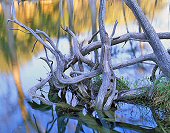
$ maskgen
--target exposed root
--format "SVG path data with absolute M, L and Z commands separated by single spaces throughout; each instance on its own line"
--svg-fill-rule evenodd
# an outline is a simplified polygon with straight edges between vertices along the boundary
M 122 92 L 118 92 L 117 87 L 117 82 L 116 77 L 113 70 L 118 69 L 146 61 L 151 61 L 155 62 L 158 66 L 163 71 L 165 75 L 170 76 L 170 70 L 168 71 L 170 67 L 169 63 L 169 56 L 167 51 L 165 51 L 163 46 L 159 39 L 170 39 L 170 33 L 157 33 L 157 35 L 153 29 L 146 29 L 145 24 L 142 25 L 145 33 L 130 33 L 114 38 L 114 34 L 116 30 L 117 20 L 115 23 L 112 34 L 109 38 L 109 36 L 105 29 L 104 19 L 105 17 L 105 8 L 106 0 L 100 0 L 99 25 L 99 29 L 92 37 L 88 43 L 90 43 L 86 46 L 82 46 L 83 42 L 79 42 L 74 32 L 67 27 L 60 27 L 72 36 L 73 44 L 73 49 L 72 47 L 73 55 L 67 56 L 70 58 L 66 58 L 57 48 L 52 38 L 49 37 L 48 34 L 43 31 L 36 29 L 35 31 L 18 21 L 16 17 L 14 6 L 12 6 L 12 10 L 13 20 L 8 20 L 8 22 L 14 23 L 18 25 L 27 31 L 26 34 L 32 34 L 36 39 L 35 45 L 39 41 L 44 47 L 46 57 L 41 59 L 45 61 L 51 70 L 49 75 L 43 80 L 39 83 L 30 89 L 29 94 L 34 98 L 38 98 L 44 103 L 50 105 L 55 104 L 41 96 L 37 94 L 37 90 L 41 88 L 49 82 L 57 90 L 62 90 L 63 92 L 68 90 L 72 92 L 76 93 L 78 98 L 84 100 L 90 106 L 96 106 L 100 110 L 109 110 L 115 100 L 121 100 L 134 98 L 142 95 L 147 93 L 145 88 L 141 89 L 130 90 Z M 120 43 L 130 41 L 128 40 L 146 41 L 150 43 L 154 51 L 154 53 L 149 54 L 116 64 L 112 64 L 111 59 L 111 47 Z M 146 24 L 151 27 L 149 23 L 144 16 L 140 14 L 137 10 L 134 10 L 134 8 L 139 8 L 135 0 L 124 0 L 129 7 L 130 7 L 137 17 L 138 21 L 142 21 L 141 18 L 144 18 Z M 86 55 L 97 50 L 97 49 L 101 48 L 100 62 L 98 61 L 99 57 L 95 56 L 95 63 L 90 59 L 86 57 Z M 92 82 L 94 77 L 101 75 L 102 73 L 102 81 L 101 86 L 97 88 L 93 88 Z M 92 42 L 94 38 L 99 32 L 100 34 L 101 41 L 96 41 Z M 50 60 L 48 53 L 49 51 L 55 56 L 55 60 Z M 65 71 L 71 68 L 70 75 L 66 75 Z M 20 29 L 12 28 L 9 30 L 18 30 L 22 32 L 24 31 Z M 89 70 L 84 71 L 85 65 L 88 65 Z M 159 44 L 155 46 L 155 39 L 154 41 L 155 36 Z M 152 78 L 154 79 L 154 72 L 153 70 Z M 56 62 L 56 66 L 53 65 L 53 62 Z M 166 63 L 164 68 L 163 64 L 161 63 Z M 163 62 L 160 60 L 164 58 Z M 150 34 L 151 31 L 154 35 Z M 158 51 L 160 47 L 161 51 Z

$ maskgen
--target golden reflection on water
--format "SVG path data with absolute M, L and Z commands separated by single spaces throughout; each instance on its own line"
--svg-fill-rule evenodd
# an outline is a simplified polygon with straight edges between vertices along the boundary
M 25 97 L 22 87 L 20 75 L 20 68 L 19 64 L 13 64 L 12 69 L 12 70 L 14 81 L 16 85 L 18 92 L 18 98 L 19 96 L 18 101 L 21 111 L 22 117 L 23 118 L 27 133 L 31 132 L 30 131 L 27 120 L 28 120 L 28 112 L 24 103 Z
M 78 34 L 87 33 L 92 30 L 92 23 L 96 23 L 95 25 L 98 26 L 98 18 L 96 15 L 96 21 L 94 22 L 92 20 L 92 16 L 94 10 L 91 10 L 91 5 L 98 12 L 99 6 L 99 0 L 97 0 L 95 5 L 89 4 L 94 0 L 74 0 L 74 5 L 72 6 L 72 0 L 63 0 L 62 4 L 61 1 L 57 0 L 53 1 L 53 0 L 41 0 L 38 2 L 34 2 L 26 1 L 18 5 L 18 1 L 15 1 L 15 5 L 17 17 L 21 22 L 34 29 L 38 28 L 46 32 L 52 37 L 57 39 L 65 34 L 59 27 L 61 25 L 65 25 L 71 27 L 73 31 L 74 31 Z M 12 66 L 11 64 L 12 60 L 10 56 L 7 56 L 11 54 L 8 49 L 8 45 L 9 39 L 7 35 L 8 33 L 6 22 L 8 18 L 5 18 L 4 13 L 6 10 L 10 10 L 10 8 L 4 10 L 3 6 L 9 6 L 7 2 L 0 2 L 0 23 L 2 26 L 1 30 L 0 37 L 3 38 L 0 42 L 0 71 L 4 73 L 8 73 L 12 71 Z M 31 60 L 33 56 L 41 52 L 43 48 L 39 45 L 37 45 L 36 50 L 32 55 L 31 50 L 35 40 L 32 36 L 25 34 L 19 31 L 14 31 L 14 36 L 16 51 L 15 50 L 18 60 L 19 64 L 24 64 Z M 120 26 L 124 24 L 124 19 L 122 5 L 122 0 L 110 0 L 107 2 L 106 21 L 106 25 L 112 25 L 117 19 Z M 153 15 L 161 11 L 165 7 L 169 0 L 140 0 L 140 4 L 143 9 L 144 13 L 151 19 L 153 18 Z M 128 23 L 135 21 L 135 18 L 131 11 L 125 5 L 126 16 Z M 15 24 L 13 27 L 18 28 Z

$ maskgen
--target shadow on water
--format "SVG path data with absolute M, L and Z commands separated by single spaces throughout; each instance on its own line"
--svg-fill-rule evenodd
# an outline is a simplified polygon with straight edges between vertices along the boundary
M 34 102 L 29 103 L 34 109 L 39 110 L 48 110 L 48 108 L 51 112 L 51 121 L 46 122 L 46 132 L 54 131 L 54 129 L 58 128 L 58 132 L 60 133 L 67 132 L 72 133 L 77 132 L 102 132 L 125 132 L 129 133 L 132 132 L 136 133 L 141 132 L 147 133 L 154 132 L 152 133 L 159 131 L 156 127 L 158 126 L 157 125 L 153 117 L 152 112 L 150 108 L 140 105 L 129 104 L 121 102 L 116 105 L 118 105 L 116 110 L 112 110 L 104 112 L 96 111 L 85 108 L 83 110 L 82 106 L 74 108 L 73 109 L 70 105 L 63 103 L 58 103 L 57 107 L 55 109 L 56 113 L 49 106 L 41 104 L 38 104 Z M 37 130 L 41 132 L 41 131 L 37 125 Z
M 36 102 L 29 102 L 28 89 L 37 83 L 37 79 L 44 76 L 49 71 L 43 68 L 44 64 L 37 62 L 37 57 L 44 56 L 43 49 L 38 43 L 33 53 L 31 53 L 35 40 L 32 36 L 23 33 L 19 31 L 10 31 L 9 28 L 19 28 L 12 24 L 6 24 L 7 20 L 11 18 L 10 13 L 10 0 L 5 1 L 0 1 L 0 73 L 0 132 L 57 132 L 61 133 L 66 132 L 116 132 L 135 133 L 142 132 L 146 133 L 155 132 L 162 132 L 159 121 L 154 117 L 155 113 L 148 107 L 141 105 L 122 103 L 124 102 L 117 103 L 117 109 L 111 110 L 107 112 L 100 112 L 93 109 L 85 108 L 80 105 L 73 108 L 69 105 L 64 103 L 65 97 L 61 101 L 57 91 L 52 96 L 48 95 L 49 99 L 54 102 L 59 102 L 57 106 L 53 107 L 44 105 L 37 100 Z M 86 38 L 88 38 L 97 31 L 98 24 L 97 23 L 99 4 L 99 0 L 86 0 L 82 1 L 76 0 L 71 0 L 41 1 L 35 0 L 33 1 L 26 1 L 19 4 L 15 1 L 16 12 L 19 20 L 30 27 L 34 29 L 38 28 L 46 32 L 55 40 L 58 47 L 60 49 L 65 53 L 71 52 L 72 42 L 71 37 L 66 35 L 60 28 L 60 25 L 67 25 L 79 36 L 79 40 L 83 40 L 87 42 Z M 107 4 L 106 27 L 109 33 L 110 33 L 115 21 L 118 20 L 119 24 L 116 32 L 116 36 L 129 32 L 142 32 L 140 25 L 135 22 L 135 18 L 125 5 L 120 1 L 109 0 Z M 134 58 L 144 54 L 150 52 L 150 47 L 145 43 L 138 44 L 138 42 L 131 41 L 126 44 L 121 44 L 112 48 L 112 54 L 115 62 L 120 62 L 124 59 Z M 159 19 L 155 17 L 157 13 L 164 13 L 164 11 L 167 7 L 168 3 L 166 0 L 151 0 L 153 1 L 143 0 L 139 2 L 145 13 L 156 27 L 158 31 L 161 30 L 156 23 Z M 135 80 L 140 77 L 145 77 L 151 69 L 153 65 L 143 64 L 138 65 L 117 71 L 116 73 L 127 78 L 131 77 L 131 80 Z M 38 92 L 47 97 L 47 92 Z M 98 57 L 99 51 L 95 51 L 94 55 Z M 45 90 L 49 91 L 49 86 L 45 86 Z M 98 36 L 93 40 L 99 40 Z M 169 17 L 169 9 L 167 13 Z M 135 77 L 137 73 L 139 77 Z

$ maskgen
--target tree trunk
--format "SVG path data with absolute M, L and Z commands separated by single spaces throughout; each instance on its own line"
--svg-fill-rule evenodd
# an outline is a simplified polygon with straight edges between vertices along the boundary
M 142 10 L 139 6 L 136 0 L 124 0 L 126 4 L 132 11 L 141 25 L 142 28 L 146 35 L 153 50 L 156 57 L 156 61 L 158 65 L 164 74 L 168 77 L 170 77 L 170 56 L 164 47 L 157 34 L 156 33 L 156 32 L 150 23 L 147 18 L 144 14 Z

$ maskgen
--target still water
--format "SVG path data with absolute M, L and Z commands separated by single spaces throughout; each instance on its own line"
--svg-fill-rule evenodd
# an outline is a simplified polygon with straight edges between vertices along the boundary
M 35 104 L 31 106 L 28 102 L 31 100 L 28 94 L 28 90 L 37 83 L 40 78 L 45 78 L 49 70 L 46 64 L 37 58 L 44 56 L 43 47 L 38 43 L 33 53 L 32 50 L 35 40 L 31 35 L 23 33 L 19 31 L 10 31 L 9 28 L 20 28 L 13 24 L 7 24 L 7 20 L 11 18 L 10 9 L 11 3 L 7 0 L 2 0 L 0 3 L 0 133 L 40 132 L 67 132 L 71 133 L 78 132 L 122 132 L 127 133 L 150 132 L 162 132 L 157 129 L 158 124 L 150 108 L 139 105 L 120 103 L 119 102 L 117 111 L 112 111 L 105 113 L 105 116 L 110 116 L 113 118 L 104 120 L 100 112 L 88 112 L 85 110 L 75 115 L 72 114 L 62 113 L 51 108 L 42 106 L 38 108 Z M 52 37 L 61 51 L 66 54 L 70 51 L 71 39 L 61 30 L 60 25 L 69 26 L 78 36 L 78 40 L 87 42 L 91 36 L 98 28 L 98 17 L 99 1 L 93 0 L 32 0 L 18 4 L 17 0 L 14 3 L 18 20 L 25 24 L 33 29 L 39 29 L 44 31 Z M 108 0 L 107 4 L 106 19 L 106 28 L 109 34 L 112 32 L 113 25 L 116 20 L 119 22 L 115 36 L 117 36 L 130 32 L 139 32 L 139 28 L 138 24 L 130 10 L 125 5 L 123 11 L 123 8 L 121 0 Z M 147 16 L 157 32 L 165 32 L 169 31 L 170 20 L 169 7 L 169 0 L 139 0 L 140 4 L 144 12 Z M 128 43 L 113 47 L 112 54 L 116 63 L 146 54 L 153 52 L 147 43 L 132 42 L 133 44 Z M 130 81 L 133 81 L 139 85 L 146 84 L 146 82 L 139 82 L 138 78 L 144 79 L 149 76 L 153 64 L 142 64 L 115 71 L 118 76 L 123 76 Z M 164 39 L 163 44 L 167 49 L 169 41 Z M 91 116 L 96 116 L 96 119 Z

